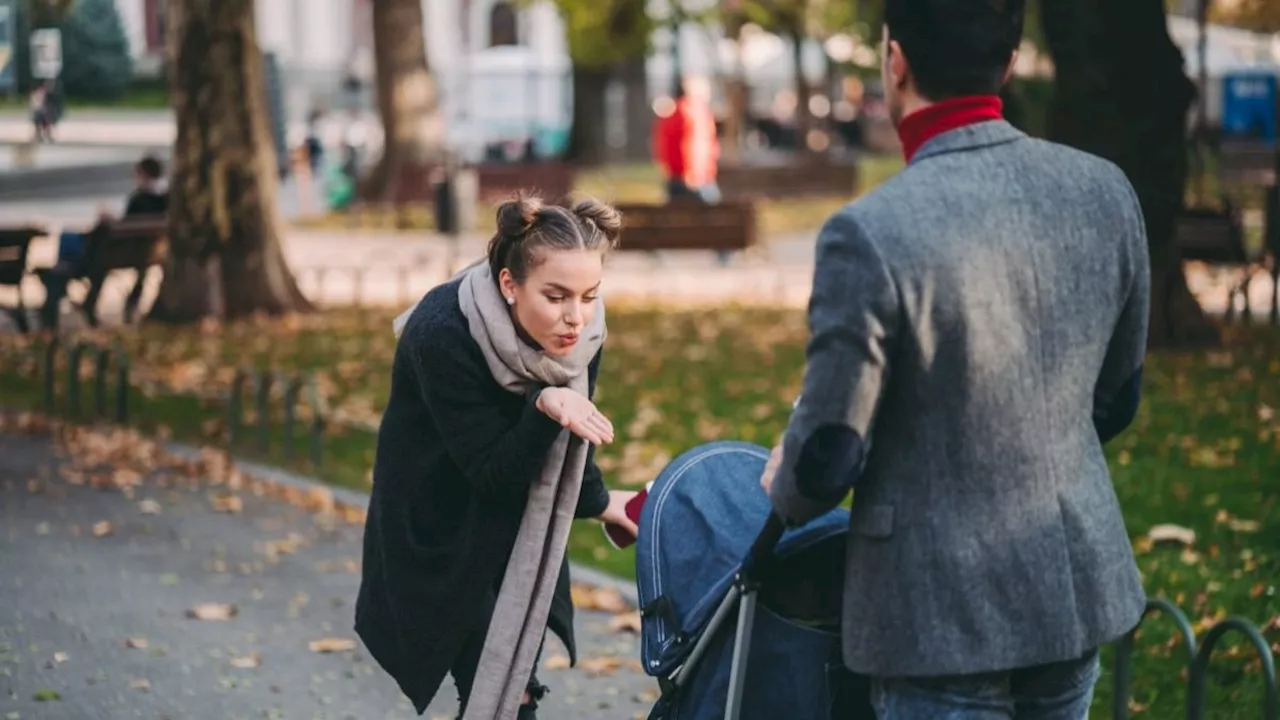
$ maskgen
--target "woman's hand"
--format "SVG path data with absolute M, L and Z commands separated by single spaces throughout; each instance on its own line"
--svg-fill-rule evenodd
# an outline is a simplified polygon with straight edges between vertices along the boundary
M 588 398 L 568 388 L 551 387 L 543 390 L 538 397 L 536 408 L 578 436 L 595 445 L 601 445 L 611 443 L 615 437 L 612 424 Z
M 629 533 L 634 540 L 638 535 L 638 526 L 626 514 L 625 507 L 638 493 L 631 491 L 610 491 L 608 505 L 598 518 L 602 523 L 618 525 Z

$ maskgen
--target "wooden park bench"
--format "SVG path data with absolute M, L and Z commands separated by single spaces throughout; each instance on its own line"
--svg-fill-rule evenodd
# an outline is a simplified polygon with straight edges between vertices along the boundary
M 1245 243 L 1243 222 L 1238 211 L 1229 207 L 1225 210 L 1194 208 L 1183 209 L 1178 215 L 1175 224 L 1174 246 L 1181 260 L 1246 269 L 1243 278 L 1228 290 L 1227 319 L 1233 318 L 1236 297 L 1247 297 L 1254 267 L 1260 265 L 1263 258 L 1250 253 Z
M 724 199 L 785 198 L 831 195 L 853 198 L 857 191 L 858 176 L 857 165 L 819 161 L 811 163 L 793 163 L 770 165 L 753 165 L 721 166 L 718 171 L 717 183 Z
M 41 322 L 48 327 L 57 327 L 59 303 L 65 295 L 68 282 L 72 280 L 84 280 L 88 282 L 88 290 L 81 308 L 91 326 L 97 327 L 97 303 L 106 280 L 113 271 L 134 269 L 138 274 L 134 286 L 126 300 L 124 315 L 126 323 L 132 322 L 144 288 L 146 271 L 152 266 L 165 264 L 168 257 L 168 224 L 166 216 L 138 216 L 110 221 L 86 235 L 86 252 L 83 262 L 74 269 L 58 266 L 40 269 L 37 273 L 46 287 L 46 302 L 41 314 Z
M 566 197 L 573 191 L 576 175 L 575 169 L 570 163 L 553 161 L 523 163 L 484 163 L 473 166 L 478 176 L 480 202 L 493 204 L 505 201 L 518 191 L 534 191 L 547 200 L 551 201 Z
M 17 295 L 16 306 L 8 309 L 21 333 L 27 333 L 29 328 L 22 288 L 22 282 L 27 273 L 27 262 L 31 241 L 45 234 L 45 230 L 35 227 L 2 227 L 0 231 L 0 286 L 9 286 L 14 288 Z
M 1238 213 L 1230 210 L 1224 211 L 1192 208 L 1182 210 L 1176 218 L 1174 244 L 1181 258 L 1186 261 L 1198 261 L 1215 264 L 1236 265 L 1247 265 L 1250 260 L 1244 242 L 1243 223 Z
M 623 251 L 704 250 L 722 252 L 750 250 L 758 244 L 758 220 L 755 205 L 749 201 L 731 200 L 714 205 L 706 205 L 696 201 L 679 201 L 664 205 L 621 203 L 615 206 L 623 214 L 623 226 L 619 249 Z
M 477 175 L 479 202 L 490 204 L 506 201 L 517 191 L 525 190 L 534 191 L 550 201 L 566 196 L 573 190 L 576 174 L 572 164 L 561 162 L 533 162 L 529 163 L 483 163 L 465 166 L 464 170 L 474 171 Z M 435 204 L 436 199 L 436 185 L 444 178 L 441 169 L 433 165 L 407 164 L 402 166 L 393 186 L 391 201 L 395 206 L 419 203 Z
M 1275 148 L 1271 145 L 1260 141 L 1244 139 L 1224 139 L 1219 146 L 1218 171 L 1219 179 L 1226 182 L 1250 185 L 1271 185 L 1275 180 Z

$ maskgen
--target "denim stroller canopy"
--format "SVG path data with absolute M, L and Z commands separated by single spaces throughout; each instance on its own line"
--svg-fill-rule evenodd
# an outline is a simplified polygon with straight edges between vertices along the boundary
M 770 450 L 757 445 L 739 442 L 717 442 L 693 448 L 671 462 L 660 474 L 651 487 L 639 521 L 640 532 L 636 550 L 638 598 L 644 613 L 641 649 L 643 667 L 649 676 L 666 676 L 683 663 L 730 587 L 771 511 L 771 504 L 758 483 Z M 775 556 L 787 557 L 848 532 L 849 514 L 839 508 L 802 527 L 787 531 L 775 548 Z

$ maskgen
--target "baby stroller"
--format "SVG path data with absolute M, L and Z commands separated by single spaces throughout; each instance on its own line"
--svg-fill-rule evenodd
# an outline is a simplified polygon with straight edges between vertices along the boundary
M 849 514 L 840 508 L 801 528 L 785 531 L 758 482 L 770 453 L 766 448 L 741 442 L 717 442 L 692 449 L 671 462 L 651 485 L 640 518 L 636 555 L 638 595 L 642 609 L 641 650 L 645 673 L 658 678 L 661 695 L 648 720 L 827 720 L 875 717 L 868 700 L 868 680 L 847 671 L 840 654 L 840 602 Z

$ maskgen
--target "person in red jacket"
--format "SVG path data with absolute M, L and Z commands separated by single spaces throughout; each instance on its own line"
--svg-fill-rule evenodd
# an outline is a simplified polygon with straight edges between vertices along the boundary
M 681 198 L 694 198 L 713 205 L 719 198 L 716 174 L 720 148 L 716 131 L 715 118 L 704 92 L 685 92 L 684 83 L 677 81 L 675 89 L 675 105 L 670 113 L 659 117 L 654 126 L 653 141 L 653 155 L 665 172 L 669 201 Z

